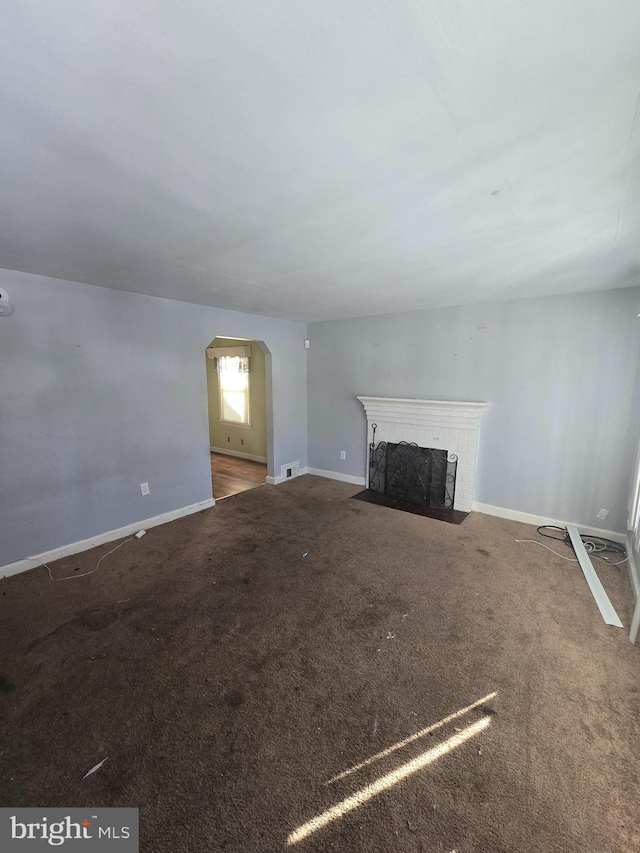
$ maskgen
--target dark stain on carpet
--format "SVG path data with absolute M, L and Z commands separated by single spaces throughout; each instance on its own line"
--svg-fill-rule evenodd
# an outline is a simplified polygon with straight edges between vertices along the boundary
M 9 693 L 15 690 L 15 684 L 7 680 L 4 676 L 0 675 L 0 693 Z

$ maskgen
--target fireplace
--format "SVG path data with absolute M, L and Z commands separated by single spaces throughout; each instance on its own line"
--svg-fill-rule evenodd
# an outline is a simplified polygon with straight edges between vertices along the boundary
M 367 419 L 367 484 L 370 489 L 397 499 L 425 506 L 441 506 L 467 512 L 472 511 L 473 503 L 480 419 L 487 404 L 483 402 L 441 401 L 419 399 L 366 397 L 357 397 L 364 407 Z M 381 489 L 411 494 L 410 498 L 386 492 Z M 408 484 L 400 485 L 403 474 L 407 474 Z M 446 458 L 447 468 L 442 467 Z M 424 500 L 435 503 L 420 503 Z
M 402 442 L 397 443 L 387 442 L 375 443 L 375 429 L 378 425 L 374 424 L 374 437 L 370 446 L 368 488 L 372 491 L 396 500 L 403 501 L 423 507 L 452 509 L 454 502 L 457 459 L 456 454 L 450 454 L 445 450 L 421 447 L 414 443 Z

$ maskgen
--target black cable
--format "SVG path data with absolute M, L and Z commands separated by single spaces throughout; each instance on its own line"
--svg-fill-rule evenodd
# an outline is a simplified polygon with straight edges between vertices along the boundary
M 623 546 L 616 542 L 599 536 L 593 536 L 585 534 L 580 537 L 584 540 L 600 542 L 605 543 L 606 546 L 604 550 L 605 550 L 617 553 L 625 553 L 625 550 Z
M 590 556 L 608 564 L 613 565 L 603 554 L 608 553 L 626 556 L 626 551 L 624 547 L 610 539 L 601 536 L 585 534 L 580 534 L 580 538 L 584 544 L 587 552 Z M 572 550 L 574 550 L 567 529 L 554 525 L 541 525 L 537 527 L 537 532 L 543 537 L 563 542 Z M 551 534 L 543 532 L 545 530 L 551 530 L 561 532 L 561 536 Z
M 565 541 L 568 537 L 568 535 L 565 528 L 563 528 L 553 525 L 542 525 L 537 527 L 537 532 L 544 537 L 561 541 Z M 564 535 L 560 536 L 554 536 L 541 532 L 545 529 L 551 529 L 560 531 Z

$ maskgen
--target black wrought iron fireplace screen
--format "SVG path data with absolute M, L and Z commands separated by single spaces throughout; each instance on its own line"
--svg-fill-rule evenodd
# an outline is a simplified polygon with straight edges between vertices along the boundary
M 375 445 L 375 424 L 374 427 L 374 441 L 370 443 L 369 464 L 369 490 L 399 500 L 425 507 L 453 508 L 457 465 L 457 456 L 444 450 L 420 447 L 415 443 L 402 442 L 394 443 L 382 441 Z

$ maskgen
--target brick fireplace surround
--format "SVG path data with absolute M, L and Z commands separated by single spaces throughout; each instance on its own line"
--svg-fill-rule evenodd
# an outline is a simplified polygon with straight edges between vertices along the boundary
M 466 512 L 472 511 L 473 502 L 480 419 L 487 402 L 466 402 L 357 396 L 365 409 L 367 420 L 367 444 L 371 443 L 373 436 L 372 424 L 376 423 L 375 442 L 414 442 L 422 447 L 445 450 L 458 456 L 454 509 Z

